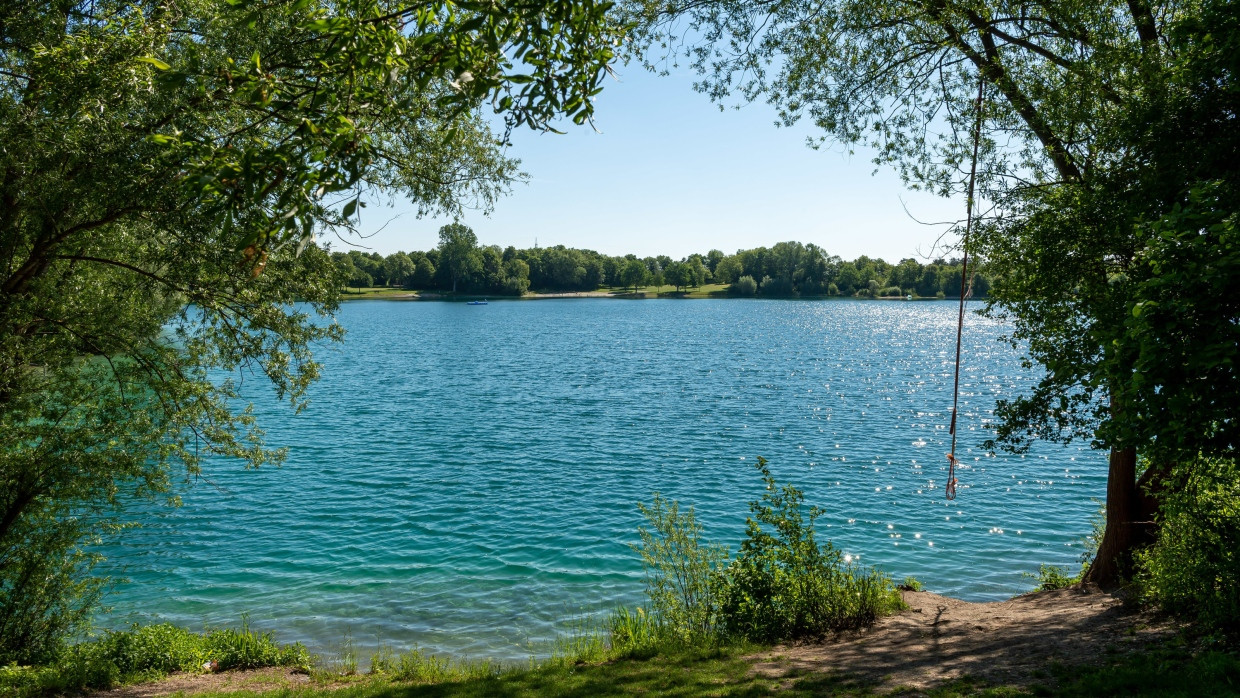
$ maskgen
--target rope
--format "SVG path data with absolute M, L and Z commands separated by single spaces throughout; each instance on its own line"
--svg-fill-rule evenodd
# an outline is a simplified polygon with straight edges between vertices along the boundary
M 949 472 L 945 492 L 946 500 L 955 500 L 957 487 L 956 468 L 958 461 L 955 455 L 957 441 L 957 423 L 963 325 L 966 298 L 969 294 L 971 284 L 968 283 L 968 262 L 969 240 L 973 220 L 976 173 L 983 116 L 982 110 L 985 82 L 979 73 L 979 88 L 975 106 L 976 118 L 973 136 L 973 149 L 967 199 L 966 227 L 962 243 L 963 252 L 956 346 L 955 375 L 953 393 L 953 403 L 950 426 L 951 442 L 951 449 L 947 456 L 949 463 Z

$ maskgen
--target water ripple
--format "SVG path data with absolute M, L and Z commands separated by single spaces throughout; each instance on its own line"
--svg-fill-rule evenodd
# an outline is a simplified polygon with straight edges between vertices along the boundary
M 108 599 L 116 612 L 100 620 L 104 626 L 157 617 L 193 627 L 236 623 L 247 612 L 253 624 L 331 654 L 349 634 L 356 645 L 420 646 L 434 651 L 517 659 L 540 652 L 567 620 L 642 600 L 642 571 L 631 545 L 641 520 L 635 506 L 656 490 L 695 508 L 710 537 L 735 547 L 743 531 L 748 501 L 761 494 L 752 459 L 765 455 L 778 478 L 801 485 L 809 502 L 824 507 L 823 533 L 845 552 L 896 576 L 915 575 L 932 590 L 978 601 L 1003 598 L 1030 588 L 1022 574 L 1043 563 L 1073 565 L 1105 487 L 1105 456 L 1078 448 L 1046 447 L 1026 457 L 989 457 L 978 448 L 996 399 L 1024 389 L 1033 379 L 1009 347 L 996 341 L 1004 329 L 990 320 L 969 318 L 961 386 L 961 495 L 954 503 L 943 500 L 954 353 L 955 307 L 951 303 L 572 300 L 469 305 L 439 303 L 357 302 L 344 306 L 338 319 L 350 331 L 345 347 L 323 351 L 324 379 L 313 388 L 311 409 L 294 417 L 253 380 L 245 384 L 272 442 L 291 446 L 285 467 L 245 472 L 229 461 L 209 465 L 212 483 L 185 487 L 181 509 L 141 508 L 144 527 L 105 547 L 106 570 L 131 578 Z

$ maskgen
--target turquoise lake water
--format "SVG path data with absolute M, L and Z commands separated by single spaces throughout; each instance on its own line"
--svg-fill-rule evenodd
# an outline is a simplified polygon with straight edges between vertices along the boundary
M 103 626 L 161 619 L 196 628 L 249 622 L 329 655 L 348 637 L 362 650 L 378 643 L 458 655 L 518 659 L 546 652 L 549 641 L 575 619 L 644 600 L 640 560 L 629 547 L 642 520 L 635 506 L 656 491 L 695 507 L 711 539 L 737 547 L 749 502 L 762 492 L 753 459 L 765 456 L 777 478 L 803 487 L 808 502 L 825 508 L 819 537 L 900 579 L 913 574 L 930 590 L 970 600 L 1003 599 L 1033 587 L 1024 574 L 1045 563 L 1075 567 L 1105 488 L 1106 456 L 1085 448 L 1045 446 L 1024 457 L 988 456 L 978 448 L 996 398 L 1013 395 L 1034 378 L 1000 337 L 1004 326 L 973 315 L 967 319 L 962 389 L 960 493 L 953 503 L 943 499 L 957 306 L 948 302 L 665 300 L 572 299 L 489 303 L 348 302 L 337 316 L 349 333 L 345 343 L 320 352 L 325 368 L 309 409 L 296 417 L 255 377 L 246 382 L 271 443 L 291 448 L 284 467 L 251 471 L 220 461 L 184 492 L 181 509 L 146 509 L 142 527 L 106 549 L 106 570 L 130 578 L 112 593 Z

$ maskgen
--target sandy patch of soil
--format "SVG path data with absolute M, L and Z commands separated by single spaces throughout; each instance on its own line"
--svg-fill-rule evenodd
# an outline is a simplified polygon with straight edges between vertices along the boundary
M 1074 588 L 1023 595 L 1003 602 L 970 603 L 927 592 L 901 592 L 910 609 L 882 620 L 868 630 L 816 644 L 778 647 L 755 657 L 754 672 L 771 677 L 791 677 L 808 673 L 834 673 L 872 684 L 877 692 L 902 687 L 926 690 L 967 675 L 993 684 L 1025 686 L 1049 681 L 1044 671 L 1050 664 L 1087 665 L 1104 663 L 1108 656 L 1150 648 L 1174 637 L 1182 626 L 1169 619 L 1125 607 L 1121 599 L 1093 588 Z
M 259 692 L 310 687 L 310 676 L 295 669 L 283 668 L 265 668 L 204 674 L 177 673 L 155 682 L 133 685 L 90 694 L 90 698 L 151 698 L 179 693 L 190 694 L 206 692 L 245 691 Z M 329 686 L 317 686 L 324 689 Z

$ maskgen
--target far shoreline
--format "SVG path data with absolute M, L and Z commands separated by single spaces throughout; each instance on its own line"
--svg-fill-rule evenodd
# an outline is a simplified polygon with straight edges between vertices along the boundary
M 845 300 L 913 302 L 920 301 L 959 301 L 958 297 L 941 298 L 925 296 L 900 296 L 874 297 L 812 295 L 796 296 L 736 296 L 719 290 L 705 291 L 642 291 L 625 293 L 613 291 L 550 292 L 527 293 L 521 296 L 489 296 L 478 294 L 458 294 L 438 292 L 423 292 L 400 289 L 367 289 L 359 292 L 345 291 L 341 297 L 341 301 L 381 300 L 441 302 L 496 301 L 522 301 L 575 298 L 603 298 L 623 300 L 657 300 L 661 299 L 682 300 L 710 299 L 745 300 Z

